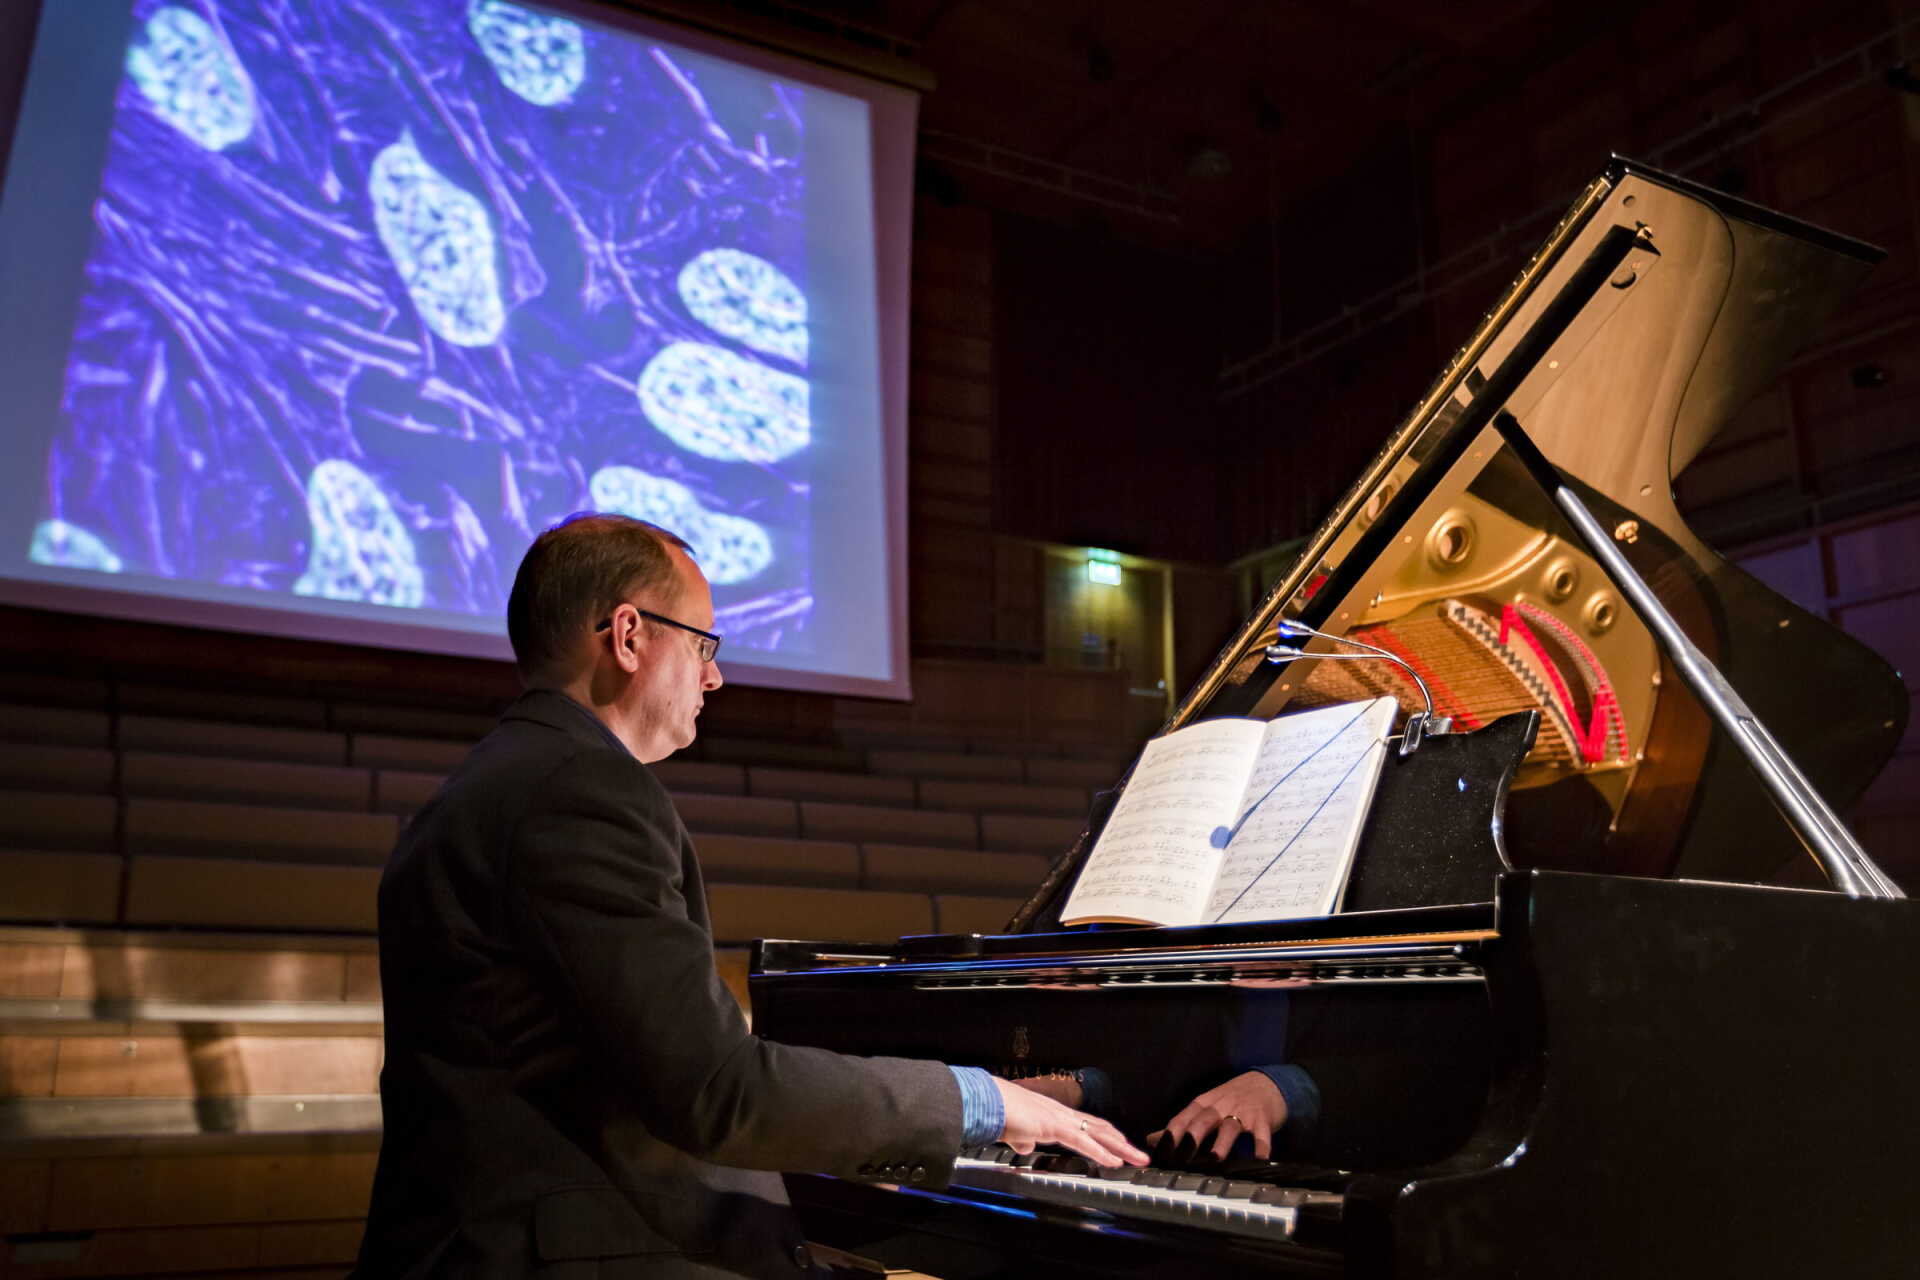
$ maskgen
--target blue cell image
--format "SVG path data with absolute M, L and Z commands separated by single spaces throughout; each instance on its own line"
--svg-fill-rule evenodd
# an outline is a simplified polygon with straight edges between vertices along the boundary
M 55 519 L 41 522 L 35 527 L 28 556 L 32 562 L 45 565 L 117 573 L 123 569 L 123 562 L 99 536 L 67 522 Z
M 760 351 L 805 365 L 808 349 L 806 299 L 791 279 L 765 259 L 734 248 L 717 248 L 702 252 L 684 266 L 677 279 L 679 294 L 691 314 L 713 331 Z
M 583 84 L 586 68 L 585 44 L 580 26 L 564 19 L 546 16 L 503 0 L 474 0 L 468 11 L 467 27 L 505 86 L 528 102 L 549 107 L 567 102 Z
M 681 528 L 711 576 L 731 649 L 810 650 L 818 457 L 810 416 L 809 323 L 827 324 L 809 290 L 808 134 L 819 91 L 537 4 L 487 0 L 130 0 L 133 24 L 111 74 L 112 115 L 56 422 L 48 423 L 35 557 L 45 564 L 262 594 L 387 606 L 437 626 L 498 625 L 521 553 L 536 534 L 581 509 L 629 510 Z
M 217 32 L 205 19 L 189 9 L 170 6 L 157 9 L 146 21 L 142 38 L 128 50 L 126 71 L 157 115 L 203 148 L 216 152 L 245 139 L 253 132 L 256 113 L 254 90 L 248 73 Z
M 626 465 L 610 465 L 595 472 L 589 487 L 597 511 L 633 516 L 678 534 L 690 544 L 693 557 L 711 582 L 717 585 L 740 583 L 761 573 L 773 561 L 773 546 L 765 528 L 748 518 L 711 511 L 683 484 Z
M 316 466 L 308 482 L 307 505 L 311 529 L 311 547 L 307 569 L 292 588 L 299 595 L 416 608 L 424 602 L 424 580 L 411 537 L 385 494 L 365 472 L 345 460 L 327 460 Z
M 495 269 L 495 238 L 487 210 L 479 200 L 447 180 L 426 161 L 408 136 L 380 151 L 372 166 L 367 187 L 380 237 L 423 320 L 442 338 L 465 347 L 495 342 L 505 324 L 505 310 Z
M 769 462 L 784 459 L 808 446 L 811 438 L 807 381 L 712 345 L 685 341 L 668 345 L 651 360 L 638 381 L 637 395 L 649 421 L 680 447 L 707 458 L 726 461 Z

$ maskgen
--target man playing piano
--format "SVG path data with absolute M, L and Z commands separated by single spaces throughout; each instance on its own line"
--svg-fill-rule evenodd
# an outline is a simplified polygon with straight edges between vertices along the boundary
M 803 1170 L 941 1186 L 960 1148 L 999 1139 L 1020 1150 L 1057 1143 L 1105 1165 L 1146 1160 L 1111 1124 L 977 1070 L 906 1059 L 859 1058 L 755 1038 L 716 972 L 699 860 L 668 795 L 646 766 L 691 743 L 705 693 L 721 685 L 710 588 L 679 537 L 625 516 L 578 516 L 540 535 L 521 562 L 508 607 L 509 632 L 527 691 L 407 827 L 382 879 L 379 906 L 387 1052 L 381 1082 L 385 1130 L 358 1276 L 793 1275 L 812 1268 L 776 1170 Z

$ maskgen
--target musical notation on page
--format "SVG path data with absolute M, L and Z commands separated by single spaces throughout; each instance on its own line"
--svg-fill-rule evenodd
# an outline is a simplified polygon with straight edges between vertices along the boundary
M 1397 705 L 1390 697 L 1261 720 L 1221 719 L 1192 725 L 1149 743 L 1064 908 L 1063 924 L 1103 921 L 1178 924 L 1325 914 L 1336 908 L 1380 768 Z

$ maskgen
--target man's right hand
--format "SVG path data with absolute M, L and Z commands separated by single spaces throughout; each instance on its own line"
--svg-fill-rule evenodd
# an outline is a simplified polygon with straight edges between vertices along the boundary
M 1067 1147 L 1106 1168 L 1123 1164 L 1146 1165 L 1148 1154 L 1133 1146 L 1111 1123 L 1081 1112 L 1018 1084 L 997 1077 L 993 1079 L 1001 1094 L 1005 1115 L 1005 1127 L 999 1140 L 1020 1154 L 1030 1152 L 1040 1143 Z

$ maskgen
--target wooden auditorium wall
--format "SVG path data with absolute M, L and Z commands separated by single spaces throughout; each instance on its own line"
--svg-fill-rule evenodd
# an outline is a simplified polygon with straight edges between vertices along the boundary
M 1298 299 L 1271 340 L 1272 316 L 1243 303 L 1247 334 L 1229 345 L 1229 362 L 1247 361 L 1222 383 L 1223 446 L 1239 463 L 1225 474 L 1228 542 L 1238 556 L 1307 531 L 1351 481 L 1611 150 L 1630 155 L 1883 247 L 1889 256 L 1771 385 L 1739 413 L 1675 485 L 1688 520 L 1708 541 L 1785 594 L 1877 648 L 1920 691 L 1920 139 L 1920 19 L 1902 3 L 1794 3 L 1770 6 L 1765 23 L 1721 5 L 1681 4 L 1662 11 L 1663 42 L 1639 24 L 1590 36 L 1522 78 L 1494 78 L 1452 111 L 1416 119 L 1410 138 L 1384 149 L 1412 167 L 1396 183 L 1420 192 L 1406 214 L 1422 265 L 1384 286 Z M 1905 745 L 1853 815 L 1866 843 L 1912 888 L 1920 887 L 1920 864 L 1901 837 L 1920 816 L 1920 716 L 1914 717 Z M 1269 241 L 1283 251 L 1323 231 L 1330 197 L 1364 206 L 1387 184 L 1363 159 L 1349 187 L 1300 212 Z M 1248 250 L 1239 279 L 1275 278 L 1265 242 Z
M 919 655 L 1112 672 L 1124 689 L 1150 691 L 1167 678 L 1176 693 L 1196 676 L 1237 620 L 1222 556 L 1218 454 L 1213 439 L 1212 381 L 1219 349 L 1212 330 L 1195 320 L 1211 274 L 1100 234 L 1082 234 L 1004 214 L 922 198 L 916 211 L 910 453 L 910 567 L 913 647 Z M 1127 574 L 1122 588 L 1086 592 L 1084 570 L 1067 565 L 1068 547 L 1100 547 L 1162 562 Z M 1126 694 L 1132 737 L 1154 717 L 1138 692 Z

